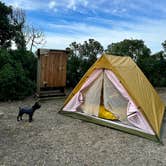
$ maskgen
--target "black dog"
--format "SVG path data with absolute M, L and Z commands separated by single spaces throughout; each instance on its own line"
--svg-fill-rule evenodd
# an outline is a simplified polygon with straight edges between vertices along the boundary
M 36 109 L 38 109 L 42 106 L 37 102 L 30 108 L 23 107 L 25 108 L 23 108 L 19 107 L 19 112 L 17 117 L 17 121 L 22 120 L 23 113 L 24 114 L 28 114 L 29 116 L 29 121 L 30 123 L 33 119 L 33 115 Z

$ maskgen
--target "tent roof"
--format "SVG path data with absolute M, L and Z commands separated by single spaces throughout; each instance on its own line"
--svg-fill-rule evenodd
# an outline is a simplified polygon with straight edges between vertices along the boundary
M 149 123 L 152 128 L 156 134 L 160 137 L 160 130 L 164 113 L 164 108 L 165 108 L 164 104 L 153 87 L 143 73 L 131 58 L 129 57 L 116 56 L 103 54 L 89 69 L 85 74 L 77 85 L 72 92 L 68 97 L 65 102 L 65 106 L 69 101 L 79 90 L 86 80 L 91 74 L 95 69 L 100 69 L 102 68 L 111 70 L 117 77 L 128 93 L 131 97 L 135 104 L 142 113 Z

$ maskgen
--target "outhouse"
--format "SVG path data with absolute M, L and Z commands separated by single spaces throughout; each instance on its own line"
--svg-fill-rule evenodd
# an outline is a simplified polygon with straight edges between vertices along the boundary
M 37 65 L 37 95 L 40 97 L 49 97 L 54 96 L 65 95 L 66 79 L 66 74 L 67 56 L 67 51 L 65 50 L 46 49 L 38 49 L 36 53 L 37 53 L 38 62 Z

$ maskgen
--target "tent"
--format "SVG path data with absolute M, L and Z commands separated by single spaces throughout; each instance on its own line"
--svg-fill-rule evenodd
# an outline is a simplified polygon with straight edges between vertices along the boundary
M 90 122 L 105 126 L 123 131 L 150 139 L 156 141 L 160 141 L 160 131 L 161 129 L 165 106 L 164 105 L 157 93 L 143 73 L 130 57 L 108 55 L 104 54 L 92 65 L 79 82 L 67 98 L 60 112 L 65 115 L 84 120 Z

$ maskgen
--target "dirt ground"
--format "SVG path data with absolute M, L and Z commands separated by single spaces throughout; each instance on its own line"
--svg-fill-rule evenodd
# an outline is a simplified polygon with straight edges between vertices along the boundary
M 64 116 L 57 113 L 63 104 L 64 98 L 52 100 L 42 101 L 42 108 L 35 113 L 34 120 L 31 124 L 27 121 L 28 117 L 24 116 L 23 122 L 17 122 L 16 118 L 19 106 L 31 105 L 34 101 L 33 97 L 25 100 L 14 102 L 0 102 L 0 112 L 4 112 L 4 115 L 0 115 L 0 166 L 110 166 L 115 165 L 119 166 L 123 165 L 132 166 L 166 166 L 166 115 L 164 121 L 162 139 L 164 145 L 159 144 L 137 136 L 132 135 L 112 129 L 100 126 L 90 123 Z M 157 90 L 166 104 L 166 89 Z

